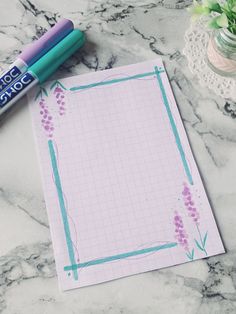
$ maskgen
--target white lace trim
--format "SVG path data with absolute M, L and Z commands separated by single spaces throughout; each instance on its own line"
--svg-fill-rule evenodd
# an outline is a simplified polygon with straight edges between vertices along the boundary
M 224 98 L 230 99 L 236 102 L 236 79 L 221 76 L 212 71 L 209 67 L 206 60 L 206 51 L 209 38 L 209 33 L 205 26 L 206 22 L 205 20 L 200 20 L 197 22 L 192 24 L 190 28 L 186 31 L 185 36 L 185 47 L 183 53 L 187 57 L 190 70 L 193 74 L 197 75 L 201 85 L 205 85 L 214 91 L 218 95 Z

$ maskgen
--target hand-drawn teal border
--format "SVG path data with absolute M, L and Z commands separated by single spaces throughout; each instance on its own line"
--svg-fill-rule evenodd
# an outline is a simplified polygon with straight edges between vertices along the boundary
M 193 185 L 193 181 L 192 177 L 185 155 L 181 142 L 177 128 L 172 114 L 168 100 L 163 83 L 161 78 L 160 71 L 159 71 L 157 66 L 155 66 L 155 73 L 158 81 L 162 96 L 163 100 L 167 113 L 173 133 L 175 138 L 176 144 L 178 148 L 181 158 L 188 180 L 191 185 Z
M 65 271 L 73 270 L 73 276 L 75 280 L 78 280 L 78 269 L 91 266 L 113 261 L 123 259 L 134 256 L 148 253 L 170 248 L 177 246 L 177 242 L 172 242 L 153 247 L 146 248 L 138 250 L 115 255 L 97 259 L 89 261 L 82 263 L 76 263 L 75 258 L 68 219 L 64 200 L 60 177 L 54 148 L 52 140 L 48 140 L 48 144 L 52 167 L 58 196 L 66 239 L 68 251 L 69 256 L 71 265 L 63 267 Z M 186 160 L 185 155 L 180 139 L 177 128 L 172 115 L 168 100 L 162 80 L 160 74 L 165 72 L 164 69 L 156 66 L 154 72 L 148 72 L 126 77 L 97 82 L 91 84 L 85 85 L 77 86 L 70 88 L 71 91 L 75 91 L 82 90 L 94 87 L 112 84 L 126 81 L 134 79 L 138 79 L 149 76 L 153 76 L 156 77 L 160 88 L 163 100 L 167 113 L 176 142 L 181 158 L 188 180 L 191 185 L 193 184 L 191 173 Z
M 68 266 L 65 266 L 64 269 L 65 271 L 74 270 L 79 268 L 83 268 L 95 265 L 103 264 L 103 263 L 124 259 L 135 256 L 140 255 L 146 254 L 166 249 L 172 248 L 177 246 L 177 242 L 168 242 L 170 243 L 163 244 L 158 246 L 146 248 L 134 251 L 124 253 L 106 257 L 98 259 L 87 261 L 89 262 L 80 263 Z
M 193 180 L 191 174 L 185 155 L 181 142 L 177 128 L 172 114 L 168 100 L 163 83 L 161 77 L 161 73 L 164 73 L 165 71 L 163 68 L 155 66 L 153 72 L 147 72 L 125 77 L 114 79 L 96 82 L 91 84 L 76 86 L 69 89 L 72 91 L 77 91 L 91 88 L 99 86 L 108 85 L 122 82 L 135 79 L 138 79 L 150 76 L 156 76 L 159 85 L 163 100 L 167 113 L 169 119 L 173 134 L 175 138 L 176 144 L 179 151 L 183 166 L 187 177 L 190 184 L 193 185 Z
M 150 72 L 142 73 L 131 76 L 129 76 L 121 78 L 114 79 L 103 81 L 101 81 L 86 85 L 75 86 L 75 87 L 70 88 L 71 91 L 75 91 L 82 90 L 90 88 L 99 86 L 108 85 L 116 83 L 118 83 L 130 80 L 143 78 L 149 76 L 155 76 L 156 74 L 155 70 L 154 72 Z M 159 70 L 160 73 L 165 72 L 164 70 Z
M 74 254 L 73 245 L 70 233 L 70 229 L 64 200 L 62 187 L 58 168 L 56 156 L 55 151 L 52 140 L 49 140 L 48 143 L 49 151 L 51 159 L 51 164 L 52 166 L 55 183 L 60 206 L 63 223 L 66 239 L 68 251 L 71 263 L 74 264 L 76 263 Z M 78 280 L 78 273 L 76 269 L 73 270 L 73 275 L 75 280 Z

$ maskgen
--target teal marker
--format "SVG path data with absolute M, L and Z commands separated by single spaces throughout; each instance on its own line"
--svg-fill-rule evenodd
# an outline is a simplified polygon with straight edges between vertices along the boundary
M 73 31 L 62 40 L 47 53 L 29 68 L 27 72 L 23 74 L 2 93 L 0 95 L 0 115 L 16 102 L 20 98 L 26 94 L 32 87 L 39 83 L 41 84 L 47 80 L 58 68 L 62 64 L 72 55 L 83 45 L 85 41 L 85 37 L 84 33 L 77 29 Z

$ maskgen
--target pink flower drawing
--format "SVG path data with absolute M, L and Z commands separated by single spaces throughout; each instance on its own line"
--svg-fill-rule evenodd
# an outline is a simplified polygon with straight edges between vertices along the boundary
M 188 215 L 193 219 L 194 223 L 196 223 L 198 226 L 200 223 L 200 216 L 199 212 L 198 212 L 196 207 L 192 198 L 192 195 L 190 189 L 186 183 L 184 183 L 184 188 L 182 193 L 184 202 L 184 204 L 188 212 Z
M 182 192 L 184 204 L 189 216 L 193 221 L 196 226 L 199 237 L 199 239 L 194 239 L 196 245 L 199 250 L 205 253 L 206 257 L 207 256 L 206 245 L 207 238 L 208 236 L 208 232 L 205 232 L 204 237 L 201 233 L 200 228 L 200 214 L 193 200 L 193 197 L 190 189 L 186 182 L 183 185 L 183 190 Z
M 183 219 L 182 218 L 180 214 L 176 211 L 175 210 L 174 217 L 175 233 L 175 237 L 181 247 L 185 250 L 187 257 L 191 260 L 193 260 L 194 256 L 194 249 L 190 250 L 192 251 L 190 253 L 189 245 L 188 236 L 184 227 Z
M 58 81 L 56 81 L 51 85 L 50 89 L 53 90 L 53 93 L 55 97 L 57 105 L 58 105 L 58 111 L 61 116 L 65 114 L 66 113 L 66 109 L 65 104 L 66 106 L 65 99 L 65 92 L 66 88 Z
M 49 96 L 48 95 L 45 89 L 41 87 L 35 98 L 35 100 L 39 99 L 39 103 L 38 103 L 40 111 L 41 121 L 42 128 L 43 128 L 47 136 L 47 137 L 52 138 L 53 136 L 54 127 L 53 124 L 53 118 L 49 111 L 48 105 L 46 103 L 45 97 Z

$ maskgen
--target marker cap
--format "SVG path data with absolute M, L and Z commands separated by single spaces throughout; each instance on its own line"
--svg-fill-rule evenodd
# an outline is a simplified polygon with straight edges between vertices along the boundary
M 43 56 L 46 53 L 66 36 L 74 29 L 74 25 L 73 25 L 72 21 L 71 21 L 67 19 L 62 19 L 49 30 L 41 37 L 28 46 L 18 57 L 19 59 L 23 60 L 26 65 L 30 66 Z
M 83 45 L 85 40 L 85 34 L 78 29 L 74 30 L 55 46 L 46 54 L 30 67 L 28 71 L 34 74 L 38 79 L 40 83 L 42 83 L 57 70 L 58 67 L 63 63 Z

